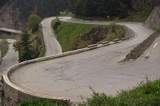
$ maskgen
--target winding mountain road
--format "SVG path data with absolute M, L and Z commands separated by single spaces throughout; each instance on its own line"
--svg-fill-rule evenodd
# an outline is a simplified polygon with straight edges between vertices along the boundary
M 160 50 L 160 38 L 158 38 L 150 48 L 137 60 L 132 62 L 124 63 L 118 63 L 118 61 L 122 59 L 127 53 L 153 33 L 153 30 L 147 28 L 140 23 L 118 23 L 126 26 L 134 31 L 135 37 L 132 38 L 121 43 L 108 46 L 89 51 L 81 53 L 74 55 L 38 62 L 31 64 L 26 65 L 17 69 L 13 72 L 9 76 L 12 83 L 21 88 L 28 91 L 37 96 L 45 97 L 53 99 L 57 98 L 62 99 L 68 99 L 74 102 L 78 102 L 81 101 L 92 94 L 91 88 L 98 92 L 107 94 L 112 95 L 116 95 L 118 91 L 131 89 L 141 82 L 146 80 L 146 78 L 153 80 L 160 78 L 160 54 L 159 56 Z M 64 18 L 66 19 L 61 18 L 61 20 L 69 22 L 83 23 L 90 24 L 107 24 L 109 23 L 94 21 L 86 21 L 73 19 L 69 18 Z M 56 48 L 60 46 L 57 42 L 52 49 L 56 51 L 50 51 L 52 47 L 47 44 L 49 49 L 47 54 L 56 54 L 62 51 Z M 51 22 L 49 18 L 48 24 L 43 25 L 44 30 L 46 31 L 44 35 L 54 35 L 47 29 L 52 26 L 50 24 Z M 150 52 L 150 58 L 145 60 L 144 56 Z M 46 42 L 55 41 L 53 36 L 53 40 L 49 38 L 50 41 L 45 40 Z
M 42 26 L 42 30 L 44 31 L 42 31 L 44 36 L 44 40 L 46 48 L 46 56 L 53 55 L 61 54 L 62 53 L 62 49 L 59 43 L 56 39 L 56 37 L 52 28 L 52 20 L 56 19 L 54 18 L 56 17 L 49 17 L 51 18 L 44 19 L 41 24 Z

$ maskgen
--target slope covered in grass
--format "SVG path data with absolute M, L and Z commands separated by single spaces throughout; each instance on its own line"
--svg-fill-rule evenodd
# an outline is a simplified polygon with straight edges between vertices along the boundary
M 93 97 L 89 99 L 88 100 L 87 102 L 80 105 L 81 106 L 160 106 L 160 79 L 159 81 L 149 82 L 147 84 L 141 85 L 135 89 L 134 89 L 130 91 L 125 91 L 120 93 L 119 95 L 115 97 L 107 96 L 104 94 L 102 94 L 94 93 Z
M 120 38 L 125 37 L 125 30 L 123 26 L 113 24 L 111 25 L 104 25 L 106 26 L 98 25 L 92 25 L 84 24 L 70 23 L 57 21 L 57 24 L 53 23 L 53 29 L 54 29 L 57 36 L 57 39 L 60 43 L 64 52 L 78 49 L 86 47 L 89 45 L 95 44 L 104 41 L 111 41 L 115 39 L 122 39 Z
M 86 32 L 96 26 L 93 25 L 81 24 L 65 23 L 61 23 L 61 24 L 56 30 L 57 38 L 61 45 L 63 49 L 63 51 L 68 51 L 73 50 L 74 46 L 74 41 L 76 40 L 77 36 L 82 35 Z
M 66 102 L 55 101 L 44 99 L 36 99 L 38 100 L 33 100 L 23 101 L 22 104 L 21 102 L 19 106 L 68 106 L 70 105 Z

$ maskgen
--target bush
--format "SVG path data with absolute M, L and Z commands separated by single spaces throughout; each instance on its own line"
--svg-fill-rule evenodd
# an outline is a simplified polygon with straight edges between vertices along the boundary
M 38 31 L 39 27 L 39 25 L 42 19 L 40 18 L 42 17 L 38 17 L 40 16 L 33 14 L 35 15 L 31 14 L 33 15 L 29 16 L 28 23 L 28 28 L 33 32 L 34 32 Z
M 23 101 L 22 104 L 21 102 L 19 106 L 69 106 L 69 103 L 64 101 L 65 102 L 61 101 L 63 102 L 59 101 L 50 100 L 42 99 L 36 99 L 38 100 L 33 100 Z
M 60 20 L 57 18 L 52 22 L 53 29 L 56 30 L 61 24 Z
M 15 43 L 14 46 L 16 47 L 16 51 L 17 49 L 19 53 L 19 62 L 24 62 L 22 61 L 30 60 L 36 58 L 34 57 L 36 53 L 36 52 L 33 47 L 30 43 L 29 37 L 30 35 L 26 30 L 22 35 L 21 40 Z

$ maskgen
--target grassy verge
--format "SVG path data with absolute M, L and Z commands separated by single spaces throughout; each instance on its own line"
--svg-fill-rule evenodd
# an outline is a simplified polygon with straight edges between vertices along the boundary
M 62 102 L 58 101 L 57 101 L 42 99 L 36 99 L 38 100 L 32 100 L 24 101 L 18 105 L 21 106 L 69 106 L 69 103 L 65 102 L 60 101 Z
M 125 61 L 127 61 L 133 59 L 134 60 L 139 58 L 145 51 L 146 49 L 147 51 L 148 47 L 150 47 L 152 45 L 156 38 L 160 36 L 160 33 L 158 32 L 153 33 L 151 36 L 150 36 L 144 41 L 132 50 L 131 51 L 126 57 L 124 60 Z
M 9 48 L 9 44 L 8 44 L 7 40 L 0 40 L 0 48 L 1 56 L 4 57 L 7 53 Z
M 68 23 L 62 22 L 61 24 L 55 31 L 57 35 L 57 39 L 60 43 L 64 52 L 67 51 L 73 50 L 74 46 L 75 46 L 74 44 L 78 36 L 82 35 L 86 32 L 90 30 L 94 27 L 95 27 L 95 25 L 79 24 Z
M 121 93 L 117 96 L 116 97 L 106 96 L 105 94 L 101 94 L 95 93 L 94 94 L 92 98 L 88 99 L 89 100 L 85 103 L 80 104 L 79 106 L 160 106 L 160 79 L 159 81 L 149 82 L 147 84 L 141 85 L 135 89 L 134 89 L 130 91 L 125 91 Z
M 80 24 L 74 23 L 60 22 L 59 26 L 53 24 L 53 30 L 54 28 L 56 35 L 57 33 L 57 39 L 60 43 L 64 52 L 78 49 L 86 47 L 89 45 L 98 43 L 104 41 L 111 41 L 115 39 L 119 39 L 123 37 L 125 37 L 125 30 L 122 26 L 116 25 L 108 25 L 104 26 L 98 25 Z

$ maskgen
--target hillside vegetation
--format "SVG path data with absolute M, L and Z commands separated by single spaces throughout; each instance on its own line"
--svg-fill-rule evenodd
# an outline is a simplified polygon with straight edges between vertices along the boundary
M 113 25 L 108 25 L 104 26 L 98 25 L 80 24 L 73 23 L 61 22 L 60 23 L 58 27 L 55 27 L 56 24 L 54 24 L 55 22 L 53 21 L 53 30 L 54 28 L 56 35 L 57 33 L 57 39 L 60 43 L 62 47 L 64 52 L 78 49 L 86 47 L 89 45 L 94 44 L 105 41 L 111 41 L 115 39 L 122 39 L 120 38 L 125 37 L 125 28 L 124 30 L 123 26 L 117 25 L 111 24 Z
M 17 41 L 14 45 L 19 54 L 19 62 L 23 62 L 24 61 L 33 59 L 44 56 L 45 54 L 45 46 L 42 33 L 40 29 L 39 30 L 39 25 L 41 21 L 41 17 L 40 17 L 37 15 L 34 14 L 32 15 L 28 18 L 28 22 L 24 31 L 23 32 L 23 33 L 19 41 Z
M 93 0 L 71 0 L 73 5 L 73 7 L 72 11 L 77 17 L 86 18 L 92 19 L 97 18 L 110 20 L 119 19 L 123 19 L 131 21 L 143 21 L 147 18 L 151 11 L 153 6 L 153 1 L 151 0 Z
M 95 19 L 115 20 L 136 21 L 143 21 L 147 18 L 153 7 L 153 3 L 155 5 L 159 4 L 158 0 L 57 0 L 8 0 L 0 0 L 0 9 L 1 7 L 0 16 L 0 25 L 2 25 L 6 27 L 18 28 L 20 29 L 24 28 L 24 23 L 26 23 L 29 16 L 33 13 L 35 13 L 43 17 L 57 16 L 61 13 L 65 14 L 70 13 L 70 12 L 74 14 L 72 16 L 90 19 Z
M 79 106 L 159 106 L 160 104 L 160 79 L 159 81 L 149 82 L 147 84 L 141 85 L 138 87 L 130 91 L 125 91 L 121 92 L 118 96 L 115 97 L 107 96 L 104 94 L 102 94 L 94 93 L 92 98 L 88 99 L 89 100 L 85 103 L 83 103 Z

